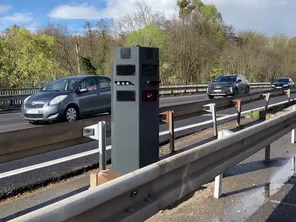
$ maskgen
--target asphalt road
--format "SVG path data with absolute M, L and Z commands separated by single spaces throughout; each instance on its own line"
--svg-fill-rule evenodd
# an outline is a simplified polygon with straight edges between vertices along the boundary
M 9 177 L 1 178 L 1 173 L 45 162 L 72 155 L 81 153 L 86 151 L 95 150 L 98 146 L 96 141 L 79 145 L 31 157 L 3 164 L 0 165 L 0 198 L 16 191 L 21 192 L 23 188 L 44 184 L 53 180 L 62 178 L 66 175 L 72 174 L 73 172 L 82 170 L 83 168 L 92 166 L 98 163 L 98 155 L 94 154 L 61 163 L 51 166 L 38 169 Z M 162 105 L 165 104 L 173 104 L 179 101 L 196 101 L 205 99 L 205 95 L 195 95 L 193 96 L 189 96 L 165 98 L 161 100 Z M 203 115 L 176 122 L 174 123 L 176 128 L 205 121 L 211 119 L 211 115 Z M 16 121 L 18 118 L 19 124 L 27 125 L 23 121 L 19 119 L 19 114 L 8 114 L 1 116 L 0 121 L 12 124 L 15 127 L 19 126 Z M 243 111 L 260 107 L 265 105 L 265 99 L 241 106 Z M 236 112 L 235 108 L 223 110 L 218 112 L 218 117 L 223 115 L 232 114 Z M 287 99 L 286 95 L 278 97 L 271 98 L 270 104 L 276 103 Z M 168 129 L 167 125 L 160 125 L 160 132 L 164 131 Z M 166 136 L 160 137 L 160 141 L 166 139 Z M 9 120 L 11 116 L 15 116 L 14 120 L 10 121 Z M 107 145 L 110 145 L 110 140 L 108 138 Z M 106 155 L 110 157 L 110 152 Z
M 46 125 L 33 125 L 25 121 L 23 121 L 19 112 L 14 112 L 10 113 L 4 113 L 0 114 L 0 133 L 3 132 L 11 131 L 29 128 L 38 127 L 46 127 Z M 182 103 L 185 103 L 196 102 L 204 100 L 208 100 L 208 99 L 206 94 L 194 94 L 196 95 L 175 96 L 168 97 L 164 97 L 160 98 L 160 107 L 174 105 Z M 267 89 L 252 89 L 251 92 L 254 92 L 266 90 Z

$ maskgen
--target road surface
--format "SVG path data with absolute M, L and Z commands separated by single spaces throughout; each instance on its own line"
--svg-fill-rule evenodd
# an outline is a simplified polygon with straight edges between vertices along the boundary
M 96 150 L 98 146 L 96 141 L 78 145 L 59 150 L 14 161 L 0 165 L 0 197 L 5 194 L 9 194 L 24 187 L 41 184 L 69 175 L 84 168 L 98 163 L 98 157 L 97 153 L 54 165 L 7 177 L 1 177 L 3 173 L 25 167 L 29 167 L 33 165 L 42 163 L 70 156 L 75 154 L 79 155 L 83 152 Z M 176 128 L 205 121 L 211 119 L 211 115 L 203 115 L 175 122 L 175 126 Z M 163 104 L 174 103 L 177 101 L 193 101 L 198 99 L 199 97 L 201 101 L 204 95 L 197 95 L 193 96 L 175 97 L 163 99 Z M 264 99 L 241 106 L 243 111 L 260 107 L 265 105 L 265 100 Z M 223 115 L 232 114 L 236 112 L 236 108 L 232 108 L 224 110 L 218 112 L 218 117 Z M 279 97 L 271 98 L 270 105 L 281 101 L 287 100 L 287 96 L 281 96 Z M 160 126 L 160 132 L 167 130 L 168 126 L 164 124 Z M 162 141 L 166 136 L 162 136 L 159 141 Z M 108 146 L 110 143 L 110 137 L 107 141 Z M 2 115 L 1 122 L 5 119 Z M 110 152 L 108 154 L 110 157 Z

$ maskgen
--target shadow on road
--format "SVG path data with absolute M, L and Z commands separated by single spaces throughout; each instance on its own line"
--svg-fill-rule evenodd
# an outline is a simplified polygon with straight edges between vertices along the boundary
M 16 213 L 1 219 L 0 218 L 0 222 L 10 221 L 11 220 L 34 211 L 49 205 L 67 198 L 74 195 L 82 192 L 87 190 L 88 188 L 88 186 L 78 189 L 64 195 L 58 197 L 47 201 L 40 204 L 26 209 L 18 212 Z
M 296 178 L 295 173 L 294 175 L 284 186 L 277 194 L 276 193 L 272 199 L 271 197 L 271 204 L 275 205 L 278 204 L 277 206 L 266 220 L 268 222 L 278 222 L 282 221 L 289 222 L 295 222 L 296 220 Z M 284 198 L 281 197 L 284 196 Z

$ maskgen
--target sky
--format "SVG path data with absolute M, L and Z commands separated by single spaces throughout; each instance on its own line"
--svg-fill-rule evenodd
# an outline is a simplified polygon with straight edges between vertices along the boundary
M 81 32 L 83 24 L 87 21 L 93 21 L 101 19 L 105 19 L 110 20 L 118 18 L 127 13 L 133 12 L 135 8 L 134 4 L 135 0 L 0 0 L 0 30 L 10 27 L 15 24 L 26 27 L 33 31 L 37 28 L 45 25 L 51 23 L 66 25 L 73 32 Z M 236 31 L 251 30 L 262 32 L 268 35 L 275 35 L 283 33 L 289 36 L 296 36 L 296 27 L 293 21 L 296 21 L 296 0 L 202 0 L 207 4 L 215 4 L 218 9 L 222 14 L 225 23 L 233 26 Z M 164 12 L 167 17 L 175 15 L 177 11 L 176 4 L 176 0 L 146 0 L 144 1 L 155 10 L 159 10 Z

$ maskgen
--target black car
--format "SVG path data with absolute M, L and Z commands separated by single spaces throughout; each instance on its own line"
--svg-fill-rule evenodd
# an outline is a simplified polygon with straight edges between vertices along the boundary
M 241 74 L 231 74 L 227 75 L 223 75 L 216 78 L 213 82 L 209 84 L 207 90 L 207 94 L 210 99 L 212 99 L 216 96 L 224 96 L 224 97 L 228 96 L 232 96 L 236 95 L 240 93 L 248 93 L 250 92 L 250 88 L 249 83 L 245 76 Z
M 292 79 L 287 77 L 282 77 L 284 78 L 279 78 L 274 82 L 272 84 L 272 88 L 277 89 L 290 88 L 295 87 L 295 85 Z

